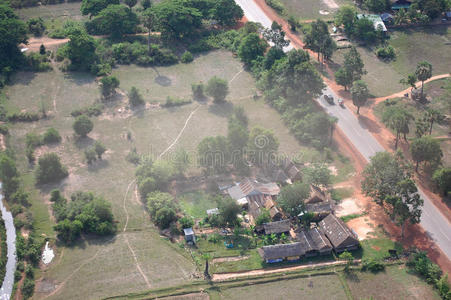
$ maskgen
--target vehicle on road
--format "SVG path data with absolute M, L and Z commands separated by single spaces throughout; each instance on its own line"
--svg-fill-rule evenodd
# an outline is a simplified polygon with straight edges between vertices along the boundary
M 324 99 L 330 104 L 333 105 L 334 103 L 334 99 L 332 95 L 324 95 Z
M 338 99 L 338 103 L 343 109 L 344 107 L 344 103 L 343 99 Z

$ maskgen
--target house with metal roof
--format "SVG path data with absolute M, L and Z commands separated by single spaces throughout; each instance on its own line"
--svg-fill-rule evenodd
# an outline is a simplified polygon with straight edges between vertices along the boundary
M 328 239 L 336 252 L 339 253 L 348 250 L 356 250 L 359 246 L 359 242 L 357 234 L 351 229 L 339 218 L 332 214 L 330 214 L 318 223 L 320 229 Z
M 357 14 L 357 19 L 361 19 L 365 18 L 371 21 L 372 21 L 373 25 L 375 30 L 379 30 L 385 32 L 387 32 L 387 29 L 384 23 L 379 15 L 369 14 Z

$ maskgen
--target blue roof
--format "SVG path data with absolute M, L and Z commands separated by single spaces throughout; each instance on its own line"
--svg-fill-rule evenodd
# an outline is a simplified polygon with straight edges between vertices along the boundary
M 184 229 L 184 232 L 185 236 L 190 235 L 194 235 L 194 232 L 192 228 L 188 228 Z
M 394 16 L 388 13 L 384 13 L 380 15 L 381 19 L 384 21 L 390 18 L 394 18 L 392 17 Z

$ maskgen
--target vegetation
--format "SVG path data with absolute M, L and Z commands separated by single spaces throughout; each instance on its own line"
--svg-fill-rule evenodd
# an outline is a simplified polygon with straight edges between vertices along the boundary
M 382 118 L 382 122 L 388 127 L 396 132 L 395 149 L 397 149 L 399 139 L 401 134 L 403 134 L 405 142 L 407 139 L 406 135 L 409 133 L 409 124 L 414 118 L 411 113 L 407 111 L 405 107 L 398 105 L 392 105 L 387 108 L 384 112 Z
M 37 184 L 44 184 L 59 181 L 68 176 L 68 172 L 66 168 L 61 164 L 60 159 L 58 155 L 54 153 L 47 153 L 39 158 L 37 167 L 35 172 L 36 180 Z
M 214 102 L 219 103 L 224 101 L 226 97 L 229 92 L 228 84 L 226 81 L 215 76 L 216 77 L 213 77 L 209 80 L 205 89 L 206 93 L 214 99 Z
M 415 169 L 418 173 L 418 167 L 420 162 L 428 162 L 429 164 L 433 164 L 437 165 L 440 164 L 443 154 L 438 141 L 429 136 L 424 136 L 414 140 L 411 144 L 410 147 L 412 158 L 416 163 L 416 167 Z
M 142 96 L 137 88 L 133 86 L 130 91 L 128 96 L 129 98 L 129 103 L 132 108 L 138 107 L 144 105 L 145 103 L 145 102 Z
M 432 178 L 435 183 L 438 187 L 440 191 L 443 195 L 449 195 L 451 191 L 451 168 L 447 167 L 437 169 L 433 174 Z
M 306 33 L 304 41 L 307 48 L 312 50 L 318 53 L 318 61 L 320 61 L 320 55 L 322 55 L 322 60 L 331 58 L 333 53 L 337 47 L 335 42 L 330 35 L 328 28 L 327 23 L 319 19 L 311 23 L 311 29 Z
M 88 133 L 92 131 L 93 127 L 94 126 L 92 121 L 85 115 L 81 115 L 77 117 L 73 124 L 73 128 L 76 134 L 82 137 L 86 137 Z
M 360 108 L 362 106 L 366 103 L 369 97 L 369 92 L 367 86 L 365 82 L 361 80 L 358 80 L 353 83 L 351 90 L 351 92 L 352 100 L 354 105 L 357 106 L 357 114 L 359 114 Z
M 305 183 L 294 183 L 296 184 L 286 186 L 282 188 L 279 196 L 277 202 L 280 207 L 288 214 L 293 217 L 297 217 L 301 212 L 304 212 L 304 202 L 310 195 L 310 186 Z

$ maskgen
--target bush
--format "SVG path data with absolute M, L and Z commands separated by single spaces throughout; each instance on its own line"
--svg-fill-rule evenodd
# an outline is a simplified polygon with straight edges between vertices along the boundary
M 126 159 L 127 161 L 136 165 L 138 165 L 140 162 L 141 158 L 139 154 L 137 152 L 136 148 L 134 148 L 127 154 Z
M 154 221 L 156 225 L 162 229 L 164 229 L 168 228 L 171 223 L 177 220 L 176 215 L 176 214 L 174 209 L 167 207 L 163 207 L 156 212 Z
M 207 85 L 206 88 L 206 93 L 214 99 L 214 102 L 223 102 L 229 92 L 228 84 L 228 82 L 215 76 L 209 80 Z
M 74 110 L 71 112 L 71 116 L 76 117 L 80 116 L 81 115 L 86 115 L 90 117 L 94 116 L 98 116 L 101 115 L 104 108 L 104 105 L 100 103 L 96 103 L 87 107 L 79 109 Z
M 51 70 L 52 68 L 46 56 L 38 53 L 30 53 L 29 55 L 25 57 L 25 62 L 24 69 L 29 71 L 38 72 L 45 72 Z
M 42 139 L 45 144 L 57 143 L 61 142 L 62 139 L 59 133 L 56 129 L 52 128 L 49 128 L 44 134 Z
M 99 159 L 103 159 L 102 158 L 103 153 L 105 153 L 107 149 L 106 148 L 101 142 L 97 141 L 94 144 L 94 150 L 97 155 L 98 160 Z
M 133 86 L 130 91 L 129 96 L 129 102 L 131 107 L 136 107 L 141 106 L 145 104 L 145 102 L 140 94 L 138 89 L 137 88 Z
M 375 259 L 371 259 L 367 260 L 363 260 L 362 263 L 362 271 L 364 271 L 368 270 L 375 273 L 381 271 L 385 269 L 385 265 L 382 262 Z
M 396 58 L 396 56 L 395 51 L 393 47 L 389 45 L 389 46 L 377 48 L 376 53 L 377 57 L 383 60 L 392 60 Z
M 444 167 L 434 171 L 433 176 L 432 178 L 434 182 L 438 187 L 440 191 L 443 195 L 447 195 L 451 194 L 451 168 L 448 168 Z
M 7 135 L 8 135 L 9 131 L 8 126 L 5 124 L 0 124 L 0 134 Z
M 29 298 L 33 295 L 35 286 L 34 280 L 27 278 L 25 278 L 25 279 L 22 286 L 22 293 L 25 299 Z
M 31 18 L 27 21 L 28 31 L 37 37 L 42 36 L 46 28 L 45 27 L 43 19 L 39 17 L 40 18 Z
M 193 99 L 197 100 L 201 100 L 205 98 L 204 91 L 204 85 L 203 83 L 199 83 L 197 84 L 192 84 L 191 87 L 192 89 Z
M 182 229 L 189 228 L 193 227 L 194 223 L 193 219 L 191 217 L 186 216 L 182 217 L 179 221 L 180 225 L 181 225 Z
M 168 96 L 167 97 L 165 104 L 163 104 L 163 107 L 167 107 L 180 106 L 191 103 L 191 100 L 187 100 L 185 99 Z
M 210 234 L 207 239 L 208 242 L 215 243 L 215 244 L 220 242 L 222 240 L 222 236 L 217 233 L 212 233 L 214 234 Z
M 42 156 L 39 159 L 38 165 L 35 173 L 36 177 L 36 182 L 39 184 L 43 184 L 58 181 L 68 176 L 68 172 L 66 168 L 61 164 L 60 159 L 55 153 L 47 153 Z
M 181 62 L 184 63 L 188 63 L 192 62 L 194 58 L 192 54 L 190 53 L 192 52 L 187 51 L 186 52 L 185 51 L 181 57 Z
M 40 117 L 38 113 L 22 112 L 18 112 L 20 113 L 12 113 L 7 115 L 7 120 L 11 122 L 32 122 L 37 121 L 41 118 Z
M 85 115 L 81 115 L 79 116 L 78 116 L 73 124 L 73 128 L 76 134 L 82 137 L 85 137 L 88 133 L 92 131 L 93 127 L 94 126 L 92 121 Z
M 275 10 L 280 14 L 284 14 L 285 10 L 285 8 L 282 2 L 279 1 L 281 0 L 265 0 L 266 4 Z
M 87 163 L 90 164 L 96 160 L 97 158 L 95 150 L 93 148 L 89 148 L 84 151 L 84 152 Z

